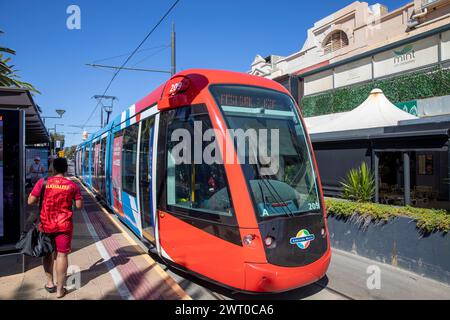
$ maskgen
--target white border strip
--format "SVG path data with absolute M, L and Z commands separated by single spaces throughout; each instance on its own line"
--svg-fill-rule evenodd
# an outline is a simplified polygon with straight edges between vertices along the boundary
M 152 201 L 153 215 L 154 227 L 155 241 L 158 254 L 161 256 L 161 249 L 159 235 L 159 225 L 157 211 L 156 193 L 157 161 L 158 145 L 159 127 L 160 115 L 159 113 L 155 115 L 153 131 L 154 129 L 153 136 L 152 161 Z M 156 110 L 156 105 L 155 108 Z
M 100 239 L 91 222 L 87 214 L 84 208 L 80 210 L 87 227 L 90 234 L 94 240 L 98 251 L 105 262 L 111 276 L 120 296 L 125 300 L 134 300 L 133 296 L 124 282 L 122 277 L 120 273 L 112 261 L 110 256 L 107 251 Z
M 139 232 L 139 236 L 142 237 L 143 230 L 142 223 L 142 214 L 140 204 L 141 203 L 140 198 L 141 189 L 140 186 L 140 170 L 141 154 L 140 149 L 141 151 L 142 122 L 138 122 L 138 131 L 136 159 L 137 159 L 136 164 L 136 182 L 135 180 L 136 186 L 136 203 L 133 209 L 133 203 L 131 203 L 132 200 L 130 196 L 130 203 L 132 207 L 132 209 L 136 210 L 136 211 L 132 213 L 135 215 L 137 223 L 137 228 Z
M 120 129 L 124 129 L 126 127 L 126 123 L 127 117 L 126 118 L 127 112 L 127 110 L 123 111 L 121 114 L 121 118 Z
M 159 111 L 156 104 L 150 108 L 146 109 L 139 114 L 141 114 L 140 119 L 141 121 L 158 113 Z
M 132 125 L 136 123 L 135 110 L 135 104 L 133 104 L 133 105 L 129 107 L 129 115 L 130 125 Z

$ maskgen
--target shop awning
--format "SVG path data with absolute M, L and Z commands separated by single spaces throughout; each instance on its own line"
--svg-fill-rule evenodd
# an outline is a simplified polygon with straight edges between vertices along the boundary
M 44 144 L 49 142 L 49 136 L 41 117 L 38 106 L 35 103 L 29 91 L 25 89 L 0 87 L 0 109 L 7 109 L 16 110 L 20 109 L 25 111 L 25 142 L 27 145 Z
M 444 116 L 424 118 L 418 118 L 417 120 L 401 121 L 398 125 L 381 128 L 373 128 L 321 133 L 311 134 L 312 143 L 316 146 L 325 144 L 346 145 L 352 144 L 363 141 L 371 143 L 373 148 L 377 149 L 377 146 L 383 145 L 392 149 L 405 149 L 408 145 L 407 149 L 415 150 L 424 149 L 440 149 L 445 150 L 449 147 L 450 129 L 450 115 Z
M 348 113 L 349 112 L 344 112 L 340 113 L 334 113 L 323 115 L 304 118 L 305 122 L 306 125 L 309 132 L 313 129 L 311 128 L 319 127 L 323 126 L 336 119 Z

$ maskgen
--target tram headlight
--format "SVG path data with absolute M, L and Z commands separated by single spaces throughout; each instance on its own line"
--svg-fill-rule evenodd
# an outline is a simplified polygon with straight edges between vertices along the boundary
M 245 245 L 250 246 L 252 243 L 254 239 L 255 241 L 256 237 L 256 236 L 252 234 L 248 234 L 250 235 L 245 235 L 243 238 L 243 242 Z

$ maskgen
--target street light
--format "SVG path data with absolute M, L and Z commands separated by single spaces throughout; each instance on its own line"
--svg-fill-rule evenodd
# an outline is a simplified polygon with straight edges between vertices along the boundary
M 57 109 L 55 110 L 56 112 L 59 116 L 43 116 L 42 118 L 45 126 L 45 119 L 48 118 L 58 119 L 62 118 L 63 114 L 67 111 L 63 109 Z
M 56 112 L 60 117 L 61 119 L 63 115 L 63 114 L 67 111 L 63 109 L 57 109 L 55 110 Z

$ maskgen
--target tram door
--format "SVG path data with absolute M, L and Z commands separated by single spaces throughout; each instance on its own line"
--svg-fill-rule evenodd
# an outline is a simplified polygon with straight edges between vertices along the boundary
M 143 119 L 141 126 L 141 132 L 139 156 L 139 195 L 142 229 L 142 235 L 151 242 L 155 242 L 153 214 L 152 189 L 152 163 L 154 131 L 154 117 Z

